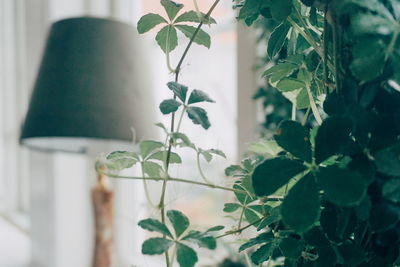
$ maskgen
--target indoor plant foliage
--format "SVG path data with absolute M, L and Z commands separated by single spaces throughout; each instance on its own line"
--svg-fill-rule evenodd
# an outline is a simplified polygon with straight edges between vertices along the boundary
M 342 0 L 338 1 L 288 0 L 248 0 L 234 3 L 239 10 L 238 19 L 250 26 L 261 17 L 272 20 L 274 27 L 268 41 L 267 54 L 276 65 L 266 65 L 264 75 L 270 85 L 283 94 L 293 105 L 292 120 L 282 121 L 272 140 L 263 140 L 252 145 L 251 150 L 255 155 L 227 168 L 226 174 L 234 179 L 234 186 L 227 187 L 210 184 L 207 180 L 200 182 L 170 177 L 167 169 L 171 163 L 181 163 L 177 148 L 184 146 L 193 148 L 196 155 L 211 159 L 213 155 L 225 156 L 220 150 L 204 150 L 197 147 L 178 128 L 185 114 L 195 123 L 206 129 L 210 126 L 206 111 L 196 104 L 203 102 L 213 102 L 207 94 L 198 90 L 189 91 L 187 87 L 178 83 L 180 67 L 192 43 L 209 46 L 210 39 L 200 26 L 216 22 L 209 17 L 218 1 L 217 0 L 206 15 L 197 10 L 179 14 L 182 5 L 168 0 L 161 0 L 169 20 L 155 14 L 145 15 L 138 24 L 139 32 L 144 33 L 160 23 L 168 23 L 157 34 L 156 40 L 166 54 L 169 68 L 175 75 L 175 81 L 167 84 L 174 94 L 174 98 L 161 102 L 160 109 L 163 114 L 173 113 L 169 130 L 161 124 L 167 135 L 166 142 L 143 141 L 138 152 L 116 151 L 107 156 L 107 160 L 98 163 L 98 171 L 113 177 L 122 177 L 114 172 L 138 163 L 142 166 L 144 176 L 131 178 L 162 181 L 163 187 L 160 203 L 160 219 L 145 219 L 138 224 L 146 230 L 159 232 L 161 236 L 144 241 L 142 249 L 143 254 L 165 254 L 168 267 L 176 254 L 180 266 L 193 266 L 197 260 L 196 252 L 187 244 L 191 242 L 210 249 L 216 248 L 216 239 L 241 232 L 253 226 L 259 233 L 240 246 L 239 252 L 252 254 L 247 265 L 312 266 L 396 266 L 399 262 L 400 216 L 400 72 L 397 63 L 400 59 L 400 3 L 395 0 Z M 215 226 L 206 231 L 186 231 L 190 220 L 179 211 L 164 211 L 164 198 L 168 181 L 186 182 L 233 192 L 237 201 L 225 204 L 224 212 L 237 214 L 237 227 L 217 236 L 213 234 L 224 227 Z M 176 46 L 176 28 L 191 40 L 175 70 L 170 65 L 169 54 Z M 304 109 L 305 114 L 300 121 L 296 121 L 296 109 Z M 181 111 L 177 127 L 175 127 L 175 114 Z M 198 23 L 197 28 L 189 25 L 177 27 L 185 23 Z M 169 247 L 175 247 L 176 253 L 169 254 Z

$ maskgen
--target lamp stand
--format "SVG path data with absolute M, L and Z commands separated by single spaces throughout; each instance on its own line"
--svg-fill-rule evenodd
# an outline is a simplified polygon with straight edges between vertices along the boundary
M 98 174 L 98 180 L 96 185 L 92 190 L 92 198 L 94 211 L 95 233 L 95 243 L 93 259 L 93 267 L 111 267 L 113 246 L 112 245 L 112 239 L 113 207 L 113 192 L 109 189 L 105 183 L 105 178 L 102 174 Z

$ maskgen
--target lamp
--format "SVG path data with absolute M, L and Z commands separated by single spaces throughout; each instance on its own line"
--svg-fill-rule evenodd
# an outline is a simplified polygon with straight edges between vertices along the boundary
M 145 69 L 143 62 L 134 38 L 136 34 L 133 27 L 113 20 L 87 17 L 82 17 L 58 21 L 52 25 L 49 35 L 25 120 L 20 137 L 20 144 L 36 150 L 84 153 L 91 146 L 107 141 L 120 142 L 132 142 L 131 126 L 136 126 L 136 134 L 139 138 L 147 134 L 154 116 L 151 110 L 151 92 L 138 74 Z M 112 192 L 103 184 L 103 177 L 99 176 L 97 185 L 92 190 L 96 228 L 96 240 L 93 267 L 108 267 L 111 263 L 111 238 L 109 234 L 112 223 Z
M 76 152 L 85 152 L 89 144 L 107 140 L 122 141 L 132 141 L 132 133 L 130 129 L 133 125 L 140 125 L 144 123 L 143 114 L 150 115 L 145 112 L 137 112 L 145 110 L 144 88 L 138 88 L 137 76 L 134 75 L 135 58 L 134 53 L 134 28 L 124 23 L 106 19 L 83 17 L 62 20 L 53 24 L 51 28 L 26 118 L 20 138 L 21 144 L 33 149 L 42 150 Z M 138 136 L 143 135 L 138 126 Z

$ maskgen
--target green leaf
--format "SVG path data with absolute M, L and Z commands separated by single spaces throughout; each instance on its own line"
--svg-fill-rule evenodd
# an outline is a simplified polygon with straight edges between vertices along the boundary
M 257 213 L 250 209 L 245 209 L 244 212 L 244 216 L 249 224 L 252 224 L 256 226 L 258 225 L 253 223 L 255 223 L 255 222 L 260 220 L 260 218 L 257 214 Z
M 238 20 L 244 20 L 247 26 L 250 26 L 259 16 L 262 9 L 270 4 L 269 1 L 261 0 L 246 0 L 244 3 L 243 7 L 241 8 L 238 16 Z
M 292 0 L 272 0 L 271 7 L 270 5 L 272 17 L 279 22 L 284 20 L 291 14 L 293 5 Z
M 191 248 L 181 243 L 177 243 L 176 245 L 177 249 L 177 260 L 180 266 L 181 267 L 193 267 L 198 260 L 198 258 L 196 252 Z
M 195 124 L 200 124 L 204 129 L 208 129 L 211 125 L 208 118 L 207 113 L 203 108 L 197 107 L 188 107 L 186 111 L 187 111 L 188 116 L 192 121 Z
M 273 83 L 274 83 L 284 78 L 285 77 L 287 77 L 293 73 L 298 67 L 297 65 L 290 63 L 281 63 L 276 65 L 275 65 L 268 69 L 263 73 L 263 76 L 269 76 L 270 78 L 270 82 Z
M 221 225 L 217 225 L 217 226 L 212 227 L 207 230 L 206 232 L 211 232 L 223 230 L 225 227 Z
M 338 245 L 338 250 L 343 258 L 346 265 L 349 266 L 358 266 L 362 263 L 366 256 L 362 247 L 349 241 L 347 241 L 339 246 Z
M 287 35 L 289 31 L 290 27 L 285 24 L 281 24 L 276 28 L 274 30 L 271 34 L 271 35 L 268 41 L 267 53 L 270 58 L 273 59 L 279 52 L 282 48 L 285 42 Z
M 270 242 L 274 239 L 274 235 L 271 230 L 267 232 L 263 233 L 254 238 L 251 239 L 247 242 L 243 244 L 239 247 L 239 252 L 243 252 L 242 251 L 254 246 L 258 244 L 267 243 L 265 242 Z
M 229 213 L 233 212 L 237 210 L 242 206 L 236 203 L 226 203 L 225 202 L 223 211 L 227 213 Z
M 370 81 L 382 74 L 385 63 L 385 45 L 382 40 L 376 38 L 374 39 L 369 38 L 368 40 L 361 41 L 355 44 L 352 50 L 353 60 L 350 65 L 350 70 L 355 77 L 360 80 L 365 81 Z
M 253 153 L 265 156 L 277 156 L 278 153 L 282 151 L 282 148 L 273 140 L 265 140 L 261 139 L 258 141 L 249 144 L 248 150 Z
M 141 17 L 137 24 L 137 29 L 140 34 L 142 34 L 150 30 L 159 24 L 163 23 L 167 23 L 167 22 L 164 18 L 157 14 L 154 14 L 150 13 Z
M 256 167 L 252 176 L 252 179 L 254 190 L 257 196 L 267 196 L 272 194 L 282 186 L 289 182 L 293 177 L 306 170 L 306 167 L 300 162 L 283 158 L 274 158 L 272 159 L 267 159 L 261 164 Z
M 226 157 L 225 153 L 221 150 L 217 149 L 209 149 L 205 151 L 211 154 L 217 155 L 221 157 L 226 158 Z
M 164 27 L 157 33 L 156 38 L 156 40 L 161 49 L 166 53 L 172 52 L 177 46 L 178 44 L 177 34 L 176 30 L 174 26 L 168 25 Z
M 314 181 L 314 178 L 312 174 L 308 174 L 295 184 L 289 192 L 285 198 L 281 206 L 281 210 L 282 218 L 283 222 L 298 233 L 303 233 L 312 228 L 314 224 L 318 221 L 320 214 L 320 208 L 319 191 Z
M 153 255 L 162 254 L 166 252 L 173 243 L 173 241 L 162 238 L 151 238 L 147 240 L 142 244 L 142 254 L 149 255 Z
M 140 142 L 139 146 L 140 150 L 140 153 L 143 159 L 147 157 L 152 152 L 161 148 L 164 147 L 164 144 L 160 142 L 151 140 L 146 140 L 141 142 Z
M 268 260 L 271 256 L 275 248 L 275 243 L 274 245 L 273 241 L 262 246 L 251 255 L 251 259 L 254 264 L 258 265 Z
M 350 139 L 350 135 L 352 128 L 352 121 L 347 118 L 338 118 L 332 117 L 323 121 L 322 125 L 319 128 L 315 140 L 315 155 L 316 163 L 318 164 L 322 162 L 332 156 L 337 154 L 342 153 L 348 144 Z M 334 138 L 332 135 L 334 132 Z
M 162 169 L 162 167 L 158 164 L 150 161 L 147 161 L 143 162 L 143 169 L 144 173 L 148 175 L 150 177 L 160 177 L 160 173 Z
M 400 176 L 400 142 L 398 143 L 385 149 L 379 151 L 374 155 L 375 159 L 375 162 L 379 171 L 385 174 L 393 176 Z
M 232 177 L 238 176 L 242 176 L 246 174 L 247 172 L 244 170 L 238 165 L 231 165 L 225 169 L 225 175 L 228 176 L 234 176 Z
M 168 16 L 171 21 L 175 18 L 178 12 L 182 9 L 184 5 L 182 4 L 180 4 L 170 0 L 161 0 L 161 4 L 164 8 Z
M 139 221 L 138 225 L 142 228 L 151 232 L 157 232 L 170 237 L 172 238 L 172 235 L 168 228 L 167 229 L 166 225 L 159 221 L 155 219 L 149 219 L 146 219 Z
M 175 210 L 170 210 L 168 211 L 167 212 L 167 216 L 172 224 L 174 228 L 176 235 L 177 238 L 179 238 L 184 231 L 189 227 L 189 220 L 182 212 Z
M 296 121 L 291 121 L 287 120 L 282 122 L 278 128 L 277 133 L 274 137 L 277 143 L 283 148 L 294 156 L 311 163 L 312 154 L 309 134 L 309 130 Z
M 148 159 L 153 159 L 163 161 L 163 162 L 166 161 L 168 152 L 166 151 L 159 151 L 151 155 Z M 181 158 L 177 153 L 171 152 L 170 151 L 170 156 L 169 163 L 182 163 L 182 159 Z
M 296 97 L 296 108 L 299 109 L 304 109 L 309 107 L 310 105 L 310 99 L 306 88 L 302 88 Z
M 275 87 L 280 91 L 283 92 L 293 91 L 299 89 L 305 88 L 306 85 L 301 81 L 293 78 L 284 78 L 277 83 Z
M 246 191 L 246 193 L 234 192 L 235 195 L 237 199 L 241 204 L 245 205 L 250 203 L 256 200 L 255 199 L 255 198 L 247 193 L 246 189 L 241 185 L 237 184 L 234 184 L 233 187 L 235 189 Z
M 384 17 L 377 15 L 369 13 L 358 13 L 351 17 L 351 26 L 352 30 L 355 35 L 370 34 L 376 34 L 387 35 L 392 33 L 395 29 L 396 24 L 392 21 Z
M 206 18 L 206 14 L 202 13 L 199 14 L 201 14 L 201 18 L 200 19 L 196 11 L 188 11 L 178 16 L 174 22 L 174 23 L 185 22 L 192 22 L 199 23 L 202 21 L 206 24 L 214 24 L 216 23 L 215 19 L 211 18 Z
M 363 199 L 366 193 L 367 186 L 364 179 L 358 172 L 354 172 L 346 169 L 342 169 L 335 166 L 330 166 L 325 168 L 320 168 L 316 174 L 318 182 L 324 191 L 327 199 L 333 203 L 339 206 L 354 206 L 360 203 Z
M 396 203 L 400 203 L 400 180 L 398 179 L 393 179 L 386 182 L 383 187 L 382 193 L 385 198 Z
M 207 33 L 203 30 L 200 29 L 195 37 L 193 41 L 198 44 L 201 45 L 206 46 L 204 47 L 210 48 L 211 44 L 211 39 L 208 33 Z M 191 39 L 194 34 L 196 30 L 196 28 L 192 26 L 186 25 L 175 25 L 175 27 L 183 33 L 187 38 Z
M 186 100 L 187 90 L 188 92 L 188 87 L 184 85 L 174 82 L 168 82 L 167 85 L 169 89 L 173 91 L 176 96 L 177 96 L 184 104 Z
M 173 132 L 175 133 L 172 133 L 172 137 L 175 141 L 176 142 L 180 140 L 181 141 L 178 145 L 182 147 L 188 147 L 195 148 L 195 146 L 185 134 L 177 132 Z
M 215 249 L 216 247 L 216 241 L 215 237 L 208 235 L 207 232 L 202 233 L 198 231 L 190 231 L 188 235 L 182 238 L 182 240 L 192 241 L 201 247 L 207 248 L 210 249 Z
M 273 223 L 279 222 L 281 219 L 280 206 L 278 206 L 273 208 L 272 208 L 268 216 L 261 221 L 257 228 L 257 231 L 263 229 Z
M 280 243 L 279 247 L 284 257 L 294 259 L 298 259 L 301 255 L 302 252 L 304 248 L 304 244 L 302 240 L 289 236 L 290 237 L 283 238 Z
M 203 102 L 210 102 L 215 103 L 215 101 L 210 98 L 206 93 L 200 90 L 196 90 L 196 89 L 191 92 L 188 102 L 189 105 L 194 103 Z
M 132 152 L 124 151 L 114 151 L 108 155 L 106 159 L 108 160 L 106 163 L 106 167 L 111 170 L 115 170 L 117 171 L 132 167 L 133 165 L 137 163 L 139 159 L 136 153 Z
M 182 104 L 173 99 L 170 99 L 162 101 L 160 105 L 159 106 L 160 111 L 165 115 L 174 112 L 176 112 L 181 105 Z

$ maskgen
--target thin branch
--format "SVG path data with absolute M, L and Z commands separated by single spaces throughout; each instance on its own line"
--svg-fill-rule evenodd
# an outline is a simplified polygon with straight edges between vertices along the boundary
M 241 228 L 231 231 L 229 231 L 223 234 L 216 237 L 215 238 L 217 239 L 230 235 L 238 233 L 240 233 L 250 227 L 255 225 L 256 224 L 260 222 L 265 218 L 264 217 L 260 218 L 260 219 L 253 222 Z

